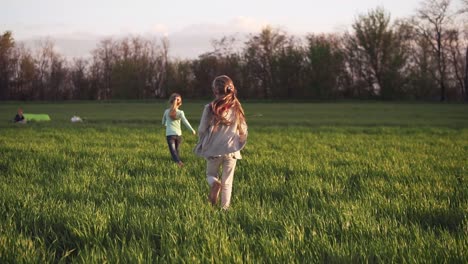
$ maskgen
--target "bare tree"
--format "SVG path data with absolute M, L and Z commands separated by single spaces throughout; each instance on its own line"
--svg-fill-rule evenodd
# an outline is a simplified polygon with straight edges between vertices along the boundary
M 421 5 L 421 6 L 417 11 L 417 19 L 413 20 L 416 29 L 419 34 L 428 40 L 431 45 L 432 49 L 435 54 L 437 66 L 437 73 L 434 75 L 438 82 L 440 90 L 440 101 L 444 101 L 446 98 L 446 82 L 447 60 L 446 55 L 444 52 L 445 47 L 443 45 L 443 34 L 445 31 L 445 27 L 448 23 L 452 14 L 449 13 L 449 9 L 451 1 L 449 0 L 424 0 Z
M 454 29 L 446 31 L 447 37 L 446 36 L 448 59 L 448 63 L 450 63 L 450 69 L 449 74 L 453 75 L 453 79 L 455 84 L 454 86 L 458 87 L 458 91 L 462 98 L 466 98 L 465 91 L 464 74 L 463 70 L 464 66 L 464 56 L 462 55 L 463 49 L 461 46 L 464 44 L 460 38 L 460 34 L 458 30 Z
M 309 35 L 307 38 L 308 43 L 306 52 L 307 58 L 307 69 L 308 75 L 303 78 L 307 78 L 315 94 L 313 94 L 319 98 L 329 98 L 337 96 L 340 80 L 343 76 L 345 67 L 343 50 L 341 48 L 339 42 L 342 40 L 336 35 Z
M 226 57 L 234 53 L 235 46 L 237 41 L 236 37 L 233 35 L 229 36 L 223 36 L 223 37 L 219 39 L 215 39 L 211 41 L 214 51 L 208 53 L 215 55 L 219 57 Z
M 275 96 L 282 98 L 303 98 L 307 95 L 306 91 L 310 89 L 308 79 L 305 77 L 308 75 L 307 68 L 306 49 L 300 44 L 300 40 L 291 36 L 286 42 L 286 43 L 280 51 L 274 58 L 273 62 L 273 66 L 275 78 L 274 77 L 275 84 L 273 87 Z
M 0 100 L 4 100 L 8 99 L 12 83 L 12 79 L 15 66 L 16 62 L 16 59 L 14 55 L 14 51 L 15 43 L 11 31 L 7 31 L 2 35 L 0 35 Z
M 37 74 L 35 61 L 32 55 L 30 50 L 26 49 L 21 43 L 18 48 L 19 52 L 19 63 L 17 71 L 16 79 L 16 83 L 17 87 L 15 97 L 14 99 L 24 100 L 29 99 L 33 99 L 33 93 L 35 82 L 37 78 L 36 74 Z
M 112 97 L 111 75 L 115 60 L 115 56 L 116 50 L 114 41 L 111 39 L 105 39 L 100 42 L 98 46 L 93 52 L 93 62 L 91 68 L 92 68 L 93 84 L 98 90 L 98 100 L 104 100 L 111 99 Z
M 52 100 L 63 99 L 64 89 L 64 82 L 66 78 L 67 71 L 64 58 L 54 50 L 54 43 L 49 39 L 47 39 L 41 43 L 41 47 L 36 54 L 37 70 L 37 82 L 35 86 L 38 91 L 37 98 L 41 100 L 52 99 Z
M 440 93 L 438 88 L 438 83 L 435 77 L 436 65 L 436 60 L 430 41 L 418 34 L 414 33 L 414 28 L 412 28 L 412 42 L 410 47 L 409 66 L 408 72 L 410 76 L 410 86 L 406 93 L 411 98 L 421 99 L 436 98 Z
M 72 95 L 74 99 L 79 99 L 92 100 L 97 98 L 97 93 L 92 88 L 90 84 L 89 71 L 89 61 L 81 58 L 79 59 L 74 59 L 70 69 L 70 80 L 72 88 Z
M 273 60 L 286 45 L 288 39 L 285 33 L 282 32 L 278 29 L 274 29 L 270 27 L 265 27 L 260 33 L 260 34 L 252 36 L 247 42 L 244 52 L 244 56 L 250 75 L 249 79 L 252 86 L 260 88 L 259 95 L 261 97 L 270 98 L 272 97 L 275 83 L 274 78 Z
M 111 71 L 111 78 L 112 98 L 125 99 L 142 99 L 144 92 L 144 78 L 145 72 L 144 72 L 146 61 L 143 60 L 147 58 L 144 41 L 140 38 L 135 37 L 133 38 L 125 38 L 117 42 L 116 41 L 115 57 L 115 61 Z
M 465 101 L 467 101 L 468 103 L 468 45 L 467 45 L 465 53 L 465 67 L 464 78 L 465 96 Z
M 405 67 L 407 59 L 405 27 L 402 25 L 390 26 L 390 15 L 381 8 L 377 8 L 364 15 L 360 15 L 353 24 L 354 34 L 346 36 L 346 49 L 350 67 L 357 67 L 355 71 L 360 79 L 367 83 L 367 92 L 369 96 L 373 96 L 378 95 L 385 99 L 392 99 L 397 97 L 402 92 L 398 90 L 402 85 L 402 69 Z
M 170 46 L 169 39 L 165 37 L 161 40 L 162 48 L 158 55 L 157 50 L 153 50 L 152 55 L 152 59 L 154 67 L 154 75 L 152 79 L 154 84 L 152 86 L 154 95 L 158 97 L 165 97 L 168 92 L 164 87 L 165 83 L 166 83 L 169 59 L 168 57 L 169 53 L 169 48 Z
M 464 79 L 465 97 L 465 101 L 467 101 L 468 103 L 468 20 L 465 15 L 464 18 L 466 18 L 462 21 L 464 25 L 464 29 L 463 27 L 464 32 L 466 45 L 465 52 Z M 460 10 L 459 9 L 459 14 L 468 14 L 468 0 L 462 0 L 462 6 Z
M 195 97 L 196 93 L 194 88 L 195 80 L 195 76 L 193 72 L 193 66 L 194 62 L 191 60 L 180 60 L 176 59 L 174 60 L 168 61 L 166 71 L 167 74 L 164 86 L 164 90 L 167 95 L 173 92 L 177 92 L 187 97 Z

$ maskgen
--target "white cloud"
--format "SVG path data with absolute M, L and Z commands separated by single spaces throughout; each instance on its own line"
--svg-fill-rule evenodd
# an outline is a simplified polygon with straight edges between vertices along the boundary
M 46 41 L 51 41 L 54 47 L 54 50 L 63 56 L 68 59 L 77 58 L 88 58 L 92 56 L 91 51 L 96 48 L 101 38 L 96 37 L 92 38 L 80 38 L 76 36 L 72 37 L 62 36 L 58 36 L 54 37 L 42 37 L 26 39 L 19 42 L 23 43 L 25 47 L 29 49 L 34 53 L 38 52 L 43 46 Z
M 152 26 L 150 33 L 157 33 L 155 34 L 160 35 L 167 36 L 169 34 L 169 30 L 167 26 L 163 24 L 154 24 L 156 25 Z
M 209 35 L 218 36 L 229 35 L 237 33 L 252 33 L 260 31 L 264 27 L 270 23 L 265 21 L 261 21 L 251 18 L 239 16 L 232 19 L 224 23 L 213 23 L 193 24 L 186 27 L 178 32 L 174 33 L 174 35 Z
M 121 27 L 119 32 L 115 32 L 110 35 L 105 35 L 79 30 L 72 30 L 65 33 L 62 31 L 49 31 L 49 34 L 36 35 L 38 36 L 22 40 L 31 49 L 39 48 L 36 41 L 47 37 L 53 42 L 59 52 L 67 58 L 80 57 L 86 58 L 91 56 L 91 51 L 96 48 L 99 43 L 103 38 L 110 37 L 117 39 L 123 36 L 141 36 L 149 39 L 154 38 L 168 37 L 170 45 L 169 48 L 169 53 L 171 57 L 182 58 L 195 58 L 204 53 L 212 51 L 212 41 L 220 38 L 224 36 L 234 36 L 241 44 L 249 33 L 255 33 L 259 31 L 269 23 L 262 21 L 252 18 L 239 16 L 218 24 L 214 23 L 196 24 L 189 25 L 181 30 L 175 32 L 171 32 L 167 25 L 159 23 L 148 26 L 146 31 L 142 30 L 139 31 L 131 26 Z
M 223 23 L 213 23 L 193 24 L 186 27 L 179 31 L 173 33 L 169 33 L 168 36 L 170 43 L 170 53 L 172 57 L 189 58 L 194 58 L 213 49 L 212 45 L 212 41 L 227 36 L 234 36 L 237 40 L 238 44 L 243 42 L 244 38 L 250 33 L 255 33 L 259 31 L 268 24 L 266 21 L 261 21 L 251 18 L 239 16 L 231 19 Z
M 266 21 L 260 21 L 253 18 L 252 18 L 240 16 L 233 19 L 228 22 L 228 25 L 232 25 L 234 29 L 235 29 L 239 32 L 246 32 L 248 33 L 260 31 L 263 28 L 270 24 Z

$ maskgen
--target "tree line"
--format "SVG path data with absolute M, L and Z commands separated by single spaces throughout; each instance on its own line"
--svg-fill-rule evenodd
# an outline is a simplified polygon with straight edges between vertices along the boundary
M 392 20 L 390 14 L 382 8 L 376 8 L 356 17 L 350 31 L 337 34 L 309 34 L 304 38 L 299 38 L 277 28 L 266 27 L 256 34 L 250 34 L 240 48 L 236 48 L 236 38 L 228 36 L 213 41 L 212 51 L 200 55 L 195 59 L 171 59 L 168 39 L 150 40 L 140 37 L 131 37 L 119 40 L 103 39 L 92 52 L 90 58 L 76 58 L 70 61 L 55 50 L 52 42 L 47 41 L 34 53 L 15 41 L 11 31 L 4 32 L 0 37 L 0 100 L 96 100 L 165 98 L 172 92 L 179 92 L 186 98 L 202 98 L 211 96 L 210 84 L 214 77 L 221 74 L 228 74 L 239 88 L 239 97 L 265 99 L 303 99 L 307 100 L 352 98 L 393 100 L 398 99 L 433 100 L 468 100 L 468 0 L 461 0 L 459 10 L 451 11 L 451 0 L 424 0 L 413 16 L 409 18 Z

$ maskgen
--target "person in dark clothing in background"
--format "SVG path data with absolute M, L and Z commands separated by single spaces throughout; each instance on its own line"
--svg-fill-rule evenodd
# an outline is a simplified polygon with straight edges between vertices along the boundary
M 19 108 L 15 117 L 14 120 L 15 123 L 20 123 L 25 124 L 26 122 L 26 120 L 23 114 L 23 109 L 21 108 Z

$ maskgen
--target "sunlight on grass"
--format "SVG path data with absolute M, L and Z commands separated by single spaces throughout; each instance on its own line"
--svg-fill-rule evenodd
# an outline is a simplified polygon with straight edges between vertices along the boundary
M 185 131 L 181 155 L 186 166 L 180 170 L 170 159 L 160 121 L 165 104 L 161 102 L 150 103 L 86 104 L 30 104 L 23 107 L 32 111 L 51 112 L 52 122 L 17 125 L 5 122 L 0 124 L 0 263 L 72 262 L 91 263 L 187 262 L 191 263 L 222 262 L 230 263 L 259 262 L 295 263 L 314 262 L 436 262 L 463 263 L 468 261 L 467 235 L 468 189 L 467 181 L 468 133 L 467 105 L 351 103 L 325 104 L 245 104 L 249 125 L 249 141 L 235 174 L 232 207 L 228 213 L 212 208 L 207 201 L 208 187 L 205 181 L 205 162 L 191 153 L 197 139 Z M 193 126 L 197 127 L 203 103 L 187 101 L 183 107 Z M 0 105 L 0 117 L 7 120 L 14 104 Z M 86 117 L 83 123 L 73 124 L 67 119 L 71 112 Z

